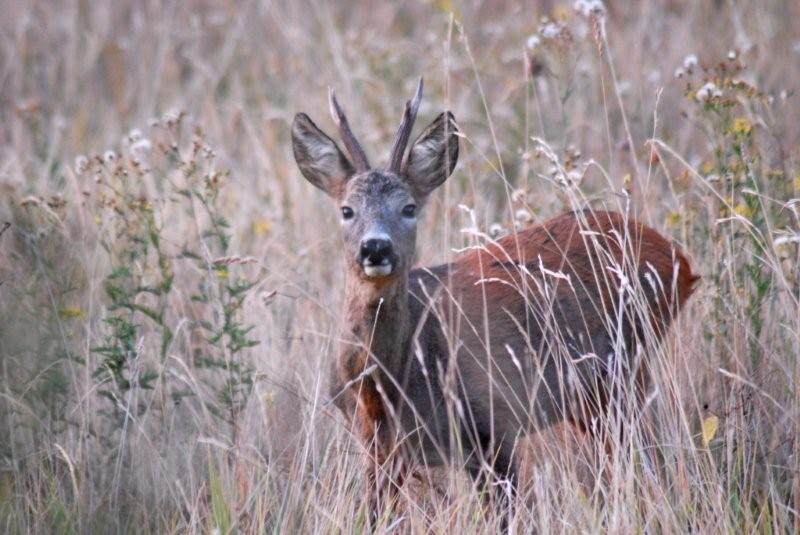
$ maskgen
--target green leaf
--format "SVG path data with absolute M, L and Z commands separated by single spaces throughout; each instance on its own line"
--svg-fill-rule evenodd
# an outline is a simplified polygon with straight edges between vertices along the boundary
M 153 370 L 146 370 L 139 378 L 139 384 L 141 388 L 146 389 L 151 389 L 154 387 L 151 383 L 159 377 L 158 373 Z

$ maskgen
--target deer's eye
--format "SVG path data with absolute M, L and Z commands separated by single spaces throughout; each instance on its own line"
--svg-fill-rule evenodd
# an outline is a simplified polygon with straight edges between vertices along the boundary
M 342 206 L 344 207 L 341 207 L 342 218 L 345 220 L 349 220 L 353 218 L 354 217 L 354 213 L 353 209 L 347 206 Z
M 407 204 L 409 205 L 404 206 L 402 210 L 402 214 L 404 217 L 411 218 L 415 217 L 416 211 L 416 206 L 412 204 Z

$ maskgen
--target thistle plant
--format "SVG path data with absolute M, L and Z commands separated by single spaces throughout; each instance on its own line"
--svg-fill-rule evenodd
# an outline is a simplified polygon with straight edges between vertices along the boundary
M 215 393 L 213 402 L 205 404 L 208 410 L 230 424 L 235 443 L 241 413 L 254 383 L 254 370 L 244 357 L 244 350 L 259 344 L 250 336 L 253 326 L 242 321 L 241 310 L 247 296 L 257 282 L 244 276 L 242 265 L 255 263 L 254 259 L 231 255 L 230 226 L 220 208 L 220 194 L 229 173 L 216 169 L 214 152 L 205 141 L 199 128 L 194 129 L 192 141 L 183 147 L 185 114 L 169 114 L 152 123 L 157 152 L 150 166 L 143 156 L 152 150 L 153 143 L 136 130 L 124 139 L 127 150 L 121 157 L 111 149 L 101 156 L 77 158 L 76 169 L 82 176 L 92 176 L 98 188 L 97 200 L 100 242 L 109 259 L 110 271 L 103 284 L 108 305 L 107 312 L 102 319 L 107 331 L 101 342 L 91 349 L 102 358 L 93 375 L 99 384 L 98 393 L 112 402 L 115 418 L 146 410 L 151 404 L 143 400 L 135 407 L 130 406 L 131 393 L 138 389 L 152 390 L 160 378 L 174 403 L 195 392 L 172 384 L 157 371 L 165 369 L 180 318 L 168 313 L 176 307 L 173 298 L 177 270 L 186 271 L 180 277 L 182 289 L 190 293 L 194 306 L 188 319 L 197 340 L 191 362 L 197 369 L 223 372 L 207 374 L 206 383 Z M 188 214 L 196 225 L 195 232 L 179 238 L 165 233 L 164 222 L 175 211 Z M 146 193 L 148 184 L 159 184 L 168 199 L 151 200 Z M 142 358 L 149 347 L 154 349 L 156 358 Z
M 222 213 L 219 205 L 220 193 L 228 176 L 228 172 L 216 170 L 215 153 L 206 143 L 200 130 L 196 130 L 189 157 L 181 160 L 180 169 L 184 185 L 176 188 L 192 218 L 202 222 L 199 230 L 200 242 L 193 244 L 184 244 L 179 256 L 193 263 L 202 275 L 190 299 L 206 309 L 206 314 L 192 321 L 198 336 L 205 342 L 196 353 L 194 363 L 198 368 L 223 371 L 221 383 L 213 387 L 220 405 L 208 405 L 210 410 L 230 425 L 232 444 L 237 442 L 241 413 L 254 384 L 255 370 L 245 359 L 245 350 L 259 344 L 250 334 L 254 326 L 241 320 L 241 310 L 247 296 L 258 282 L 244 276 L 241 266 L 256 263 L 254 258 L 230 255 L 231 237 L 229 223 Z M 175 158 L 180 160 L 180 155 L 176 153 Z
M 729 266 L 730 257 L 712 273 L 714 282 L 720 289 L 716 298 L 747 296 L 743 307 L 752 330 L 747 334 L 753 368 L 757 370 L 761 356 L 760 338 L 762 334 L 764 307 L 777 274 L 769 258 L 774 227 L 788 224 L 784 204 L 775 200 L 787 197 L 785 170 L 770 168 L 763 153 L 763 143 L 756 139 L 758 126 L 751 117 L 758 117 L 768 102 L 768 96 L 746 80 L 746 66 L 736 51 L 730 51 L 725 59 L 709 66 L 702 66 L 695 55 L 686 56 L 683 68 L 675 72 L 678 77 L 685 80 L 685 96 L 696 105 L 697 120 L 711 142 L 713 153 L 700 167 L 718 202 L 712 205 L 713 215 L 736 253 L 732 257 L 737 266 Z M 714 310 L 721 311 L 731 306 L 721 302 Z M 720 317 L 720 326 L 730 322 Z M 726 277 L 726 273 L 733 273 L 733 278 Z
M 136 407 L 130 406 L 130 399 L 127 395 L 137 389 L 152 390 L 159 375 L 155 368 L 142 362 L 145 332 L 156 332 L 158 337 L 158 362 L 163 363 L 173 338 L 173 332 L 168 324 L 166 312 L 173 287 L 174 277 L 171 259 L 163 247 L 161 235 L 163 228 L 157 209 L 141 188 L 141 178 L 150 172 L 135 155 L 121 157 L 111 149 L 103 155 L 87 159 L 79 157 L 75 169 L 82 175 L 91 175 L 98 187 L 97 201 L 100 212 L 96 219 L 99 226 L 100 244 L 107 254 L 111 271 L 106 277 L 103 286 L 108 303 L 107 313 L 102 320 L 108 330 L 101 343 L 92 347 L 92 351 L 101 356 L 101 361 L 92 374 L 99 384 L 98 393 L 112 403 L 114 418 L 147 409 L 146 403 Z

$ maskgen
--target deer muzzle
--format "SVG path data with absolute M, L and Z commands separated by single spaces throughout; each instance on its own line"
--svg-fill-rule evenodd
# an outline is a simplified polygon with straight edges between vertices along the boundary
M 391 240 L 386 236 L 365 238 L 361 243 L 359 253 L 359 262 L 363 269 L 366 276 L 372 278 L 386 277 L 392 273 L 396 263 L 396 259 Z

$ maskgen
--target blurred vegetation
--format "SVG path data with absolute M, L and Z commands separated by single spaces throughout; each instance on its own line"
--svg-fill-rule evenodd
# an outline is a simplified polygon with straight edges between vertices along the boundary
M 365 518 L 358 446 L 324 395 L 342 294 L 336 211 L 298 176 L 287 135 L 294 112 L 305 111 L 330 133 L 325 90 L 334 85 L 372 161 L 384 160 L 404 103 L 421 74 L 427 82 L 420 123 L 449 107 L 463 132 L 458 170 L 430 202 L 420 226 L 420 260 L 438 264 L 478 238 L 464 226 L 496 236 L 585 205 L 627 210 L 670 236 L 688 252 L 703 283 L 665 346 L 654 355 L 657 382 L 647 413 L 648 432 L 634 438 L 633 455 L 616 458 L 613 485 L 580 487 L 574 443 L 541 450 L 516 526 L 535 521 L 542 530 L 631 531 L 796 532 L 800 527 L 800 397 L 800 115 L 796 97 L 800 73 L 800 6 L 788 0 L 755 3 L 667 0 L 516 4 L 511 2 L 297 3 L 129 2 L 0 3 L 0 351 L 0 528 L 5 532 L 274 532 L 361 531 Z M 384 531 L 492 531 L 502 520 L 484 512 L 475 490 L 457 473 L 446 473 L 435 485 L 414 490 L 403 516 L 382 518 Z M 657 450 L 656 468 L 642 460 Z

